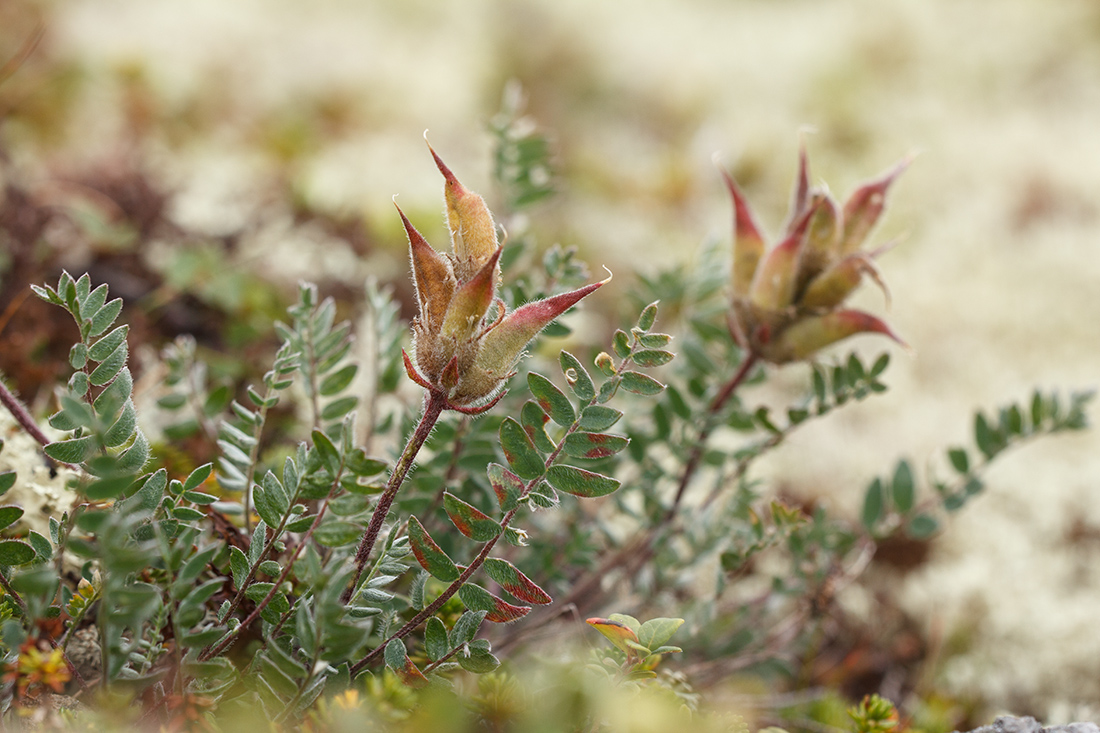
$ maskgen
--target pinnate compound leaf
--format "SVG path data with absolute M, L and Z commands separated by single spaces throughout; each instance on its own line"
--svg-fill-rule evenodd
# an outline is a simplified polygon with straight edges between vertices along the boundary
M 387 645 L 384 651 L 385 664 L 408 686 L 416 688 L 426 686 L 428 681 L 407 655 L 404 643 L 399 639 L 393 639 Z
M 314 430 L 311 436 L 315 447 L 324 465 L 334 477 L 339 471 L 340 467 L 340 457 L 338 452 L 331 439 L 322 432 L 318 430 Z
M 502 421 L 499 432 L 501 447 L 510 466 L 520 478 L 530 480 L 542 476 L 544 472 L 544 461 L 519 423 L 509 417 Z
M 133 385 L 133 380 L 129 369 L 125 366 L 119 372 L 116 378 L 100 394 L 95 400 L 93 404 L 96 413 L 103 417 L 109 418 L 115 414 L 131 397 Z
M 583 498 L 592 498 L 604 496 L 613 492 L 621 486 L 618 480 L 596 473 L 569 466 L 555 465 L 546 471 L 546 480 L 556 489 Z
M 444 509 L 455 526 L 463 535 L 477 542 L 487 542 L 500 534 L 501 528 L 499 523 L 471 505 L 458 498 L 449 492 L 444 492 Z
M 487 468 L 487 475 L 497 497 L 501 510 L 505 512 L 510 511 L 516 507 L 524 489 L 524 483 L 520 478 L 498 463 L 490 463 Z
M 961 448 L 953 448 L 948 450 L 948 457 L 953 468 L 960 474 L 966 474 L 969 470 L 969 457 L 967 451 Z
M 591 377 L 578 359 L 568 352 L 563 350 L 559 359 L 563 373 L 572 390 L 577 397 L 584 401 L 590 400 L 596 396 L 595 387 Z
M 483 566 L 487 574 L 512 596 L 520 601 L 541 605 L 551 603 L 552 599 L 546 592 L 532 581 L 516 567 L 505 560 L 497 558 L 487 558 Z
M 623 389 L 633 393 L 647 396 L 658 394 L 664 389 L 664 385 L 655 379 L 639 372 L 633 371 L 625 371 L 622 375 L 622 380 L 621 385 Z
M 438 580 L 448 583 L 458 579 L 460 574 L 454 563 L 433 540 L 415 516 L 410 516 L 408 524 L 408 535 L 413 553 L 422 568 Z
M 545 432 L 545 425 L 550 419 L 539 404 L 530 400 L 521 407 L 520 421 L 525 431 L 537 450 L 547 454 L 551 453 L 556 447 Z
M 319 525 L 315 531 L 314 537 L 319 544 L 326 547 L 339 547 L 349 545 L 358 541 L 363 531 L 359 524 L 342 520 L 328 520 Z
M 518 606 L 508 603 L 479 586 L 472 583 L 468 583 L 459 590 L 459 596 L 462 601 L 470 610 L 479 611 L 486 611 L 485 620 L 496 623 L 507 623 L 523 617 L 531 610 L 531 606 Z
M 103 361 L 115 351 L 126 339 L 129 329 L 129 325 L 123 325 L 114 329 L 95 342 L 88 350 L 88 357 L 97 363 Z
M 231 573 L 232 573 L 234 586 L 239 589 L 248 573 L 249 567 L 249 562 L 243 551 L 236 547 L 231 545 L 229 549 L 229 557 Z
M 569 427 L 575 420 L 575 411 L 570 401 L 563 392 L 556 387 L 547 377 L 531 371 L 528 375 L 528 386 L 538 403 L 554 422 L 564 427 Z
M 319 394 L 322 396 L 332 396 L 346 389 L 354 378 L 358 370 L 357 364 L 350 364 L 343 367 L 339 370 L 326 376 L 319 387 Z
M 148 442 L 143 433 L 138 429 L 134 442 L 131 445 L 121 456 L 118 463 L 118 468 L 124 471 L 135 472 L 140 471 L 148 460 L 150 451 Z

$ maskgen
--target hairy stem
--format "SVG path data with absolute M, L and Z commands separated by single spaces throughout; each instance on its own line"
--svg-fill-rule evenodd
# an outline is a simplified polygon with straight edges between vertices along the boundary
M 385 489 L 380 497 L 355 557 L 356 570 L 352 582 L 344 593 L 343 602 L 348 602 L 357 586 L 367 563 L 388 512 L 416 457 L 438 420 L 446 405 L 446 396 L 443 392 L 431 390 L 427 393 L 421 418 L 395 465 Z

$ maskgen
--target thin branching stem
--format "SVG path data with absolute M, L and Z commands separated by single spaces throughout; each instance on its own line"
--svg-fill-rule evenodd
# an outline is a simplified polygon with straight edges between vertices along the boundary
M 508 528 L 518 511 L 518 506 L 505 513 L 500 523 L 502 530 L 497 536 L 485 543 L 478 555 L 471 561 L 459 577 L 454 581 L 436 598 L 396 632 L 386 639 L 362 659 L 350 667 L 351 676 L 356 675 L 368 666 L 384 652 L 386 646 L 391 640 L 403 638 L 416 629 L 437 611 L 461 589 L 482 566 L 492 550 Z M 551 467 L 556 461 L 564 447 L 567 437 L 579 428 L 579 419 L 571 425 L 554 450 L 545 460 L 544 469 Z M 542 480 L 541 475 L 526 483 L 520 495 L 521 499 L 529 494 Z M 589 400 L 584 406 L 592 404 L 593 400 Z
M 698 468 L 705 451 L 707 442 L 714 427 L 716 417 L 738 388 L 750 374 L 758 359 L 755 353 L 747 352 L 738 370 L 711 402 L 699 433 L 680 479 L 673 502 L 663 520 L 661 525 L 667 525 L 675 516 L 682 502 L 686 489 Z
M 225 636 L 215 645 L 206 649 L 199 657 L 200 661 L 206 661 L 220 654 L 233 643 L 243 630 L 251 626 L 280 590 L 292 570 L 297 559 L 301 552 L 310 542 L 315 531 L 320 524 L 325 515 L 329 502 L 338 489 L 345 467 L 342 459 L 328 494 L 318 511 L 317 515 L 286 563 L 285 567 L 265 597 L 257 603 L 255 608 L 237 628 Z

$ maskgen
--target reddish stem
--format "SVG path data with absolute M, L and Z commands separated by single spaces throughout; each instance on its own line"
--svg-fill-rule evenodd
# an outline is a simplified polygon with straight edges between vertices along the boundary
M 419 451 L 427 439 L 447 404 L 446 394 L 441 391 L 431 390 L 426 395 L 422 416 L 396 464 L 385 489 L 379 500 L 355 557 L 356 569 L 353 581 L 345 591 L 343 597 L 345 604 L 349 601 L 358 584 L 389 510 Z

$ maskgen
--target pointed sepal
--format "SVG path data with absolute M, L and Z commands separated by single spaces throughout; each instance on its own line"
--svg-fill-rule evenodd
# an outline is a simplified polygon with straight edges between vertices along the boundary
M 765 242 L 755 222 L 747 201 L 734 180 L 724 169 L 722 175 L 733 202 L 734 210 L 734 230 L 732 288 L 735 297 L 743 297 L 748 295 L 758 265 L 765 252 Z
M 858 310 L 838 310 L 821 315 L 808 317 L 798 321 L 785 330 L 761 352 L 761 356 L 770 361 L 778 363 L 805 359 L 821 349 L 854 335 L 864 333 L 878 333 L 886 336 L 901 344 L 906 345 L 886 323 L 876 317 Z
M 448 223 L 451 233 L 453 250 L 456 261 L 456 275 L 460 281 L 465 281 L 482 267 L 498 248 L 496 229 L 491 212 L 482 197 L 465 188 L 449 168 L 429 145 L 429 149 L 445 181 L 444 191 Z
M 893 183 L 905 170 L 912 161 L 912 157 L 907 157 L 881 176 L 857 188 L 845 203 L 843 211 L 843 226 L 840 244 L 840 254 L 849 254 L 859 250 L 878 221 L 884 208 L 887 191 Z
M 450 263 L 426 241 L 406 217 L 401 209 L 397 207 L 409 241 L 414 283 L 416 289 L 419 307 L 419 316 L 422 327 L 431 333 L 438 333 L 456 288 L 456 282 Z

